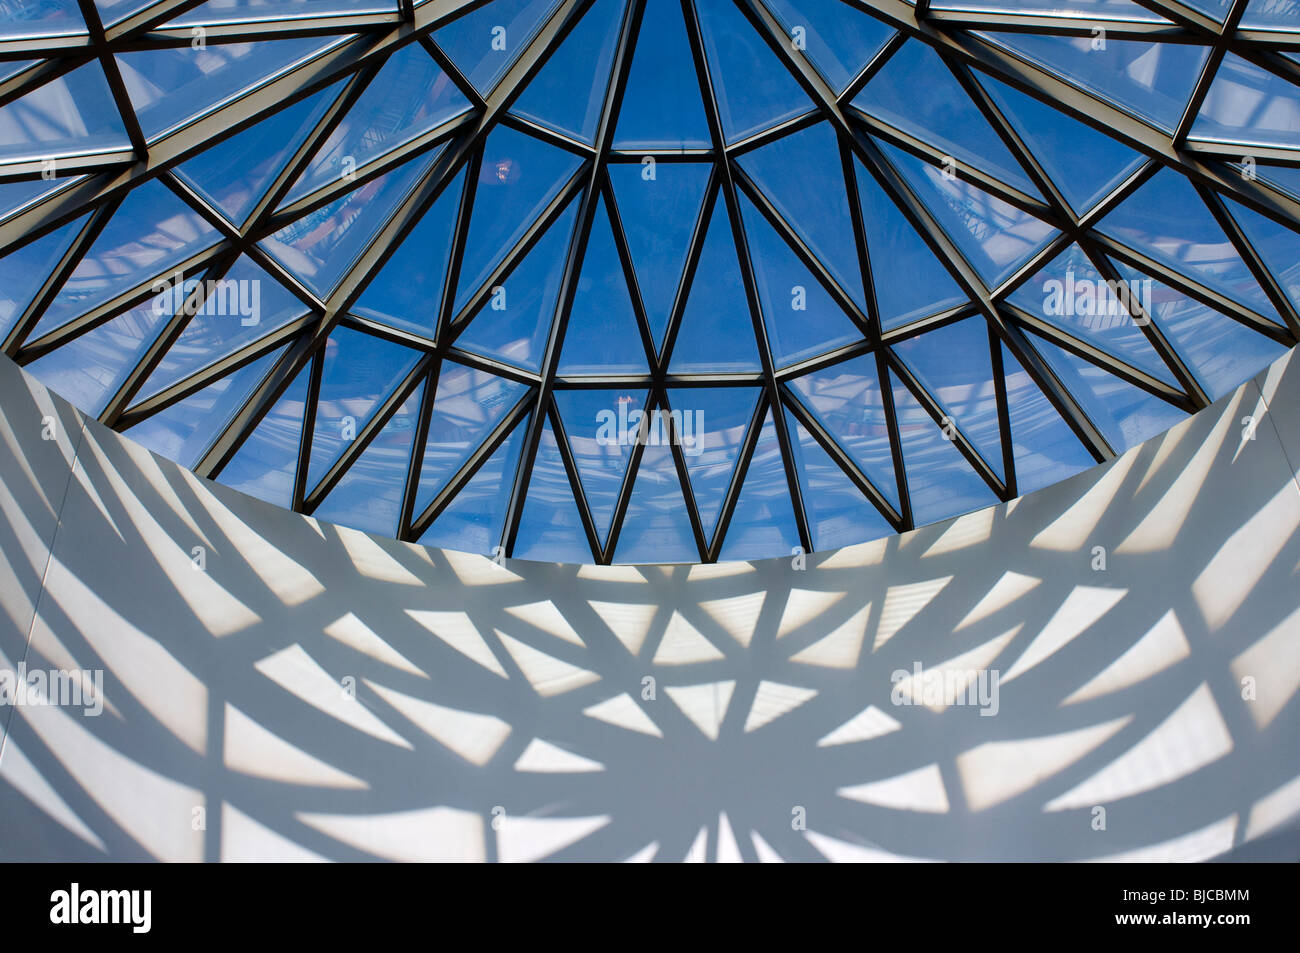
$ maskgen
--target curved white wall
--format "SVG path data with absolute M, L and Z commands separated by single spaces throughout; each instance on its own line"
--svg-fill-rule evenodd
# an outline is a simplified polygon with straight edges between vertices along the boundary
M 104 712 L 92 718 L 79 709 L 29 705 L 0 708 L 0 859 L 859 859 L 1205 859 L 1276 831 L 1293 832 L 1300 805 L 1300 483 L 1300 369 L 1289 357 L 1214 406 L 1116 461 L 1021 500 L 879 542 L 810 557 L 804 570 L 787 561 L 672 568 L 596 568 L 488 560 L 398 543 L 319 523 L 202 481 L 84 417 L 0 359 L 0 670 L 103 670 Z M 998 672 L 997 710 L 901 704 L 890 674 L 915 667 Z M 1245 416 L 1255 417 L 1254 439 L 1242 439 Z

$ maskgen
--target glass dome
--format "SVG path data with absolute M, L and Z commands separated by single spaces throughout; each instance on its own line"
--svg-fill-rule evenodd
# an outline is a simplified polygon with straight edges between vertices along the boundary
M 1291 0 L 708 0 L 160 0 L 0 0 L 0 335 L 5 353 L 91 416 L 202 476 L 321 519 L 440 547 L 555 562 L 692 562 L 781 556 L 861 542 L 1014 498 L 1113 457 L 1226 394 L 1297 342 L 1300 316 L 1300 2 Z

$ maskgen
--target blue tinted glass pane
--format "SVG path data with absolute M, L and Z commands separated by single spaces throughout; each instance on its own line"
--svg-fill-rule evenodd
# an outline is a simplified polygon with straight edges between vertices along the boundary
M 253 390 L 285 350 L 281 348 L 264 356 L 150 417 L 128 430 L 127 435 L 149 449 L 186 467 L 194 466 L 207 448 L 230 421 Z
M 720 196 L 715 204 L 699 262 L 694 275 L 672 354 L 670 369 L 675 373 L 722 373 L 753 372 L 760 369 L 760 361 L 725 204 Z
M 1094 465 L 1095 461 L 1052 404 L 1006 347 L 1001 344 L 1018 492 L 1023 495 L 1055 483 Z
M 607 538 L 616 502 L 636 440 L 645 405 L 646 390 L 562 390 L 555 393 L 556 405 L 560 413 L 589 507 L 602 545 Z
M 292 503 L 293 489 L 311 368 L 309 364 L 305 366 L 215 479 L 220 483 L 273 504 L 288 508 Z
M 812 102 L 735 5 L 728 3 L 702 3 L 696 5 L 723 130 L 728 141 L 736 141 L 811 110 Z
M 897 508 L 899 502 L 887 421 L 874 356 L 864 356 L 792 380 L 791 384 L 804 406 L 810 410 L 835 441 L 852 457 L 868 480 Z
M 1250 0 L 1240 23 L 1242 28 L 1300 30 L 1300 4 L 1293 0 Z
M 457 176 L 402 242 L 363 292 L 353 310 L 360 315 L 431 338 L 435 333 L 455 223 L 460 201 L 462 176 Z
M 366 183 L 333 202 L 302 217 L 260 243 L 296 276 L 318 295 L 326 296 L 341 279 L 376 233 L 381 229 L 398 206 L 407 196 L 433 160 L 426 154 Z
M 1300 88 L 1230 53 L 1220 65 L 1190 134 L 1190 138 L 1293 148 L 1300 146 Z
M 561 562 L 590 562 L 593 558 L 573 493 L 550 422 L 544 426 L 530 478 L 528 490 L 513 553 L 516 558 Z
M 921 41 L 911 41 L 897 50 L 854 100 L 853 105 L 881 120 L 918 137 L 952 156 L 1030 194 L 1037 194 L 1023 170 L 936 52 Z
M 1221 22 L 1225 19 L 1226 15 L 1232 4 L 1233 0 L 1186 0 L 1188 5 L 1208 15 Z
M 129 149 L 130 144 L 100 65 L 92 62 L 41 86 L 0 108 L 0 161 L 49 158 L 67 155 Z
M 623 269 L 602 200 L 596 210 L 566 331 L 559 369 L 561 375 L 650 373 Z
M 556 220 L 518 266 L 495 287 L 492 295 L 476 313 L 468 327 L 457 339 L 457 345 L 467 350 L 504 361 L 537 372 L 540 368 L 554 316 L 566 258 L 566 252 L 576 217 L 576 203 L 571 203 L 568 210 Z
M 1259 178 L 1288 192 L 1300 199 L 1300 167 L 1269 166 L 1257 165 L 1255 171 Z
M 790 555 L 800 544 L 787 478 L 771 412 L 769 408 L 719 554 L 722 561 L 741 560 Z
M 5 4 L 4 19 L 0 23 L 0 38 L 9 38 L 84 33 L 86 29 L 76 0 L 43 0 L 43 2 L 18 2 Z
M 410 349 L 346 328 L 337 328 L 326 344 L 313 435 L 307 487 L 312 488 L 344 452 L 378 407 L 417 364 L 419 355 Z
M 894 401 L 914 523 L 918 526 L 938 521 L 998 503 L 997 497 L 938 426 L 908 388 L 891 375 Z
M 5 218 L 31 204 L 84 179 L 84 176 L 67 176 L 47 180 L 43 178 L 0 183 L 0 219 Z
M 792 134 L 739 158 L 741 167 L 751 175 L 776 208 L 810 247 L 846 292 L 865 310 L 865 305 L 849 210 L 845 202 L 828 200 L 830 196 L 842 195 L 845 188 L 837 138 L 828 123 L 819 124 Z
M 1080 403 L 1114 449 L 1121 452 L 1167 429 L 1187 416 L 1183 411 L 1092 364 L 1040 338 L 1034 337 L 1031 342 L 1045 358 L 1055 373 Z
M 625 5 L 623 0 L 596 0 L 573 31 L 528 85 L 513 107 L 515 113 L 590 143 L 594 138 L 609 81 L 612 62 Z
M 469 102 L 418 43 L 403 47 L 392 55 L 314 156 L 306 169 L 288 192 L 284 203 L 290 203 L 322 187 L 336 183 L 353 171 L 427 132 L 470 108 Z
M 558 193 L 582 161 L 574 155 L 507 128 L 498 128 L 488 139 L 478 180 L 455 306 L 460 309 L 533 223 L 550 200 Z
M 1268 319 L 1279 320 L 1268 299 L 1188 181 L 1172 170 L 1162 170 L 1107 216 L 1100 224 L 1100 229 L 1133 248 L 1257 311 Z
M 980 80 L 1021 135 L 1052 181 L 1076 210 L 1083 211 L 1095 204 L 1142 164 L 1145 158 L 1120 143 L 1047 105 L 1011 87 L 981 75 Z
M 1163 18 L 1129 0 L 935 0 L 932 7 L 939 9 L 963 10 L 996 12 L 1050 14 L 1056 16 L 1072 16 L 1130 20 L 1163 21 Z
M 672 412 L 677 416 L 673 422 L 681 435 L 683 454 L 704 533 L 710 541 L 714 534 L 723 499 L 730 484 L 741 445 L 752 419 L 759 392 L 757 388 L 694 387 L 669 389 L 668 396 Z
M 841 93 L 895 32 L 881 22 L 838 0 L 771 0 L 766 4 L 784 26 L 792 41 L 800 40 L 808 56 L 837 92 Z
M 207 287 L 202 305 L 141 388 L 138 398 L 143 400 L 307 313 L 306 306 L 246 257 L 241 257 L 223 277 Z M 171 287 L 173 310 L 198 283 L 198 276 L 177 287 Z
M 1231 200 L 1226 200 L 1231 214 L 1240 225 L 1247 237 L 1293 305 L 1300 307 L 1300 234 Z
M 57 295 L 37 326 L 36 336 L 42 335 L 113 297 L 166 272 L 169 268 L 217 242 L 219 235 L 209 224 L 158 181 L 152 180 L 130 192 Z
M 700 95 L 700 89 L 678 0 L 647 0 L 614 139 L 615 148 L 700 148 L 710 146 L 710 135 Z
M 232 44 L 209 44 L 200 50 L 183 47 L 117 54 L 116 59 L 132 105 L 146 137 L 153 138 L 233 95 L 259 85 L 278 73 L 339 41 L 337 37 L 311 37 Z
M 423 383 L 407 398 L 325 499 L 312 513 L 315 518 L 365 531 L 397 536 L 402 501 L 414 432 L 423 392 Z
M 656 166 L 613 164 L 608 167 L 618 209 L 648 320 L 656 347 L 660 346 L 682 275 L 691 237 L 699 216 L 710 174 L 710 166 L 659 162 Z
M 1171 131 L 1179 120 L 1209 52 L 1207 48 L 1187 44 L 1155 43 L 1107 38 L 1105 50 L 1092 50 L 1093 37 L 1046 36 L 1023 33 L 994 33 L 986 35 L 999 44 L 1058 74 L 1068 82 L 1106 98 L 1118 106 Z
M 85 412 L 97 416 L 124 381 L 131 369 L 171 315 L 168 296 L 159 295 L 112 320 L 62 345 L 26 367 L 28 371 L 57 393 Z
M 807 430 L 786 410 L 787 427 L 790 434 L 805 507 L 815 549 L 824 550 L 858 543 L 892 534 L 893 527 L 860 491 Z
M 422 544 L 489 555 L 501 544 L 501 533 L 523 437 L 529 427 L 526 417 L 443 511 L 420 540 Z
M 895 345 L 893 349 L 952 420 L 953 426 L 966 436 L 988 465 L 1003 476 L 1002 451 L 987 324 L 983 317 L 973 317 L 928 332 Z
M 86 218 L 74 221 L 25 246 L 0 258 L 0 340 L 8 334 L 24 310 L 32 301 L 42 285 L 55 269 L 59 260 L 86 223 Z
M 620 533 L 614 559 L 617 563 L 665 563 L 698 562 L 700 558 L 691 527 L 671 450 L 666 444 L 648 445 L 642 455 L 628 509 Z
M 333 14 L 356 14 L 378 12 L 393 12 L 392 0 L 207 0 L 169 22 L 180 25 L 218 23 L 234 20 L 266 20 L 292 16 L 327 16 Z
M 1149 309 L 1151 302 L 1151 285 L 1142 283 L 1107 283 L 1078 245 L 1072 245 L 1009 296 L 1009 301 L 1035 316 L 1176 387 L 1176 380 L 1128 310 L 1130 306 Z
M 522 397 L 527 389 L 526 385 L 504 379 L 445 360 L 439 371 L 437 385 L 421 467 L 416 500 L 417 515 L 435 497 L 487 439 L 500 422 Z
M 747 198 L 741 197 L 742 213 L 770 347 L 776 363 L 782 367 L 862 339 L 862 334 L 805 267 L 791 249 Z
M 935 216 L 948 234 L 990 287 L 1000 284 L 1053 237 L 1055 230 L 1045 223 L 959 178 L 946 178 L 940 168 L 882 142 L 881 147 Z
M 94 0 L 94 4 L 98 9 L 102 22 L 106 25 L 116 22 L 150 5 L 155 0 Z
M 336 84 L 281 111 L 233 137 L 216 143 L 213 147 L 181 164 L 175 171 L 235 224 L 242 223 L 333 100 L 339 95 L 343 84 Z
M 1151 280 L 1151 314 L 1156 323 L 1211 397 L 1217 399 L 1227 394 L 1285 353 L 1285 346 L 1253 330 L 1164 284 L 1154 280 L 1121 262 L 1115 264 L 1123 276 L 1131 281 Z
M 436 42 L 448 55 L 460 70 L 481 93 L 487 94 L 507 70 L 557 5 L 557 0 L 494 0 L 469 13 L 461 16 L 433 34 Z
M 875 291 L 881 322 L 885 329 L 891 329 L 960 304 L 967 300 L 951 275 L 867 170 L 855 160 L 855 173 L 872 273 L 875 278 Z

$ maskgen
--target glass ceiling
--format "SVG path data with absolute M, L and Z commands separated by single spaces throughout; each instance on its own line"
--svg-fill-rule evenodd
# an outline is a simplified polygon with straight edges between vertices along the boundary
M 598 0 L 162 0 L 0 0 L 0 338 L 4 352 L 90 415 L 203 476 L 320 519 L 443 547 L 563 562 L 689 562 L 788 555 L 868 540 L 1019 496 L 1117 455 L 1225 394 L 1297 342 L 1300 320 L 1300 0 Z

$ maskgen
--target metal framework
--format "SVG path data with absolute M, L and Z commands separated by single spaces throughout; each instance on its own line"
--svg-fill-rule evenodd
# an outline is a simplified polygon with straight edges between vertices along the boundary
M 1 330 L 4 353 L 28 366 L 152 299 L 158 277 L 180 271 L 218 281 L 245 255 L 301 302 L 303 315 L 147 395 L 141 389 L 185 330 L 212 284 L 198 283 L 181 309 L 163 321 L 97 412 L 102 423 L 124 432 L 267 356 L 279 353 L 193 465 L 199 475 L 216 479 L 302 373 L 308 389 L 289 506 L 308 515 L 318 510 L 408 400 L 420 394 L 395 535 L 419 541 L 509 439 L 520 438 L 490 550 L 514 556 L 544 433 L 553 434 L 592 561 L 613 563 L 640 471 L 645 444 L 629 451 L 606 534 L 602 534 L 556 393 L 584 389 L 645 390 L 644 412 L 669 411 L 680 386 L 751 386 L 759 395 L 712 524 L 701 517 L 688 460 L 674 430 L 671 454 L 698 560 L 719 559 L 768 419 L 786 479 L 797 546 L 810 553 L 818 543 L 792 425 L 794 420 L 895 532 L 917 525 L 894 383 L 925 412 L 997 500 L 1018 495 L 1016 444 L 1002 351 L 1012 354 L 1094 461 L 1120 452 L 1042 350 L 1045 341 L 1186 413 L 1212 400 L 1196 368 L 1141 305 L 1126 305 L 1164 369 L 1159 375 L 1012 302 L 1012 295 L 1064 251 L 1076 245 L 1104 280 L 1120 281 L 1118 261 L 1286 348 L 1300 339 L 1295 275 L 1280 274 L 1242 226 L 1231 202 L 1291 231 L 1290 267 L 1300 256 L 1300 198 L 1268 176 L 1268 168 L 1300 169 L 1300 148 L 1196 139 L 1192 129 L 1229 54 L 1286 84 L 1300 102 L 1300 5 L 1288 0 L 1253 0 L 1258 6 L 1294 14 L 1292 30 L 1252 27 L 1247 0 L 1232 0 L 1222 22 L 1176 0 L 1135 0 L 1163 21 L 983 12 L 919 0 L 843 0 L 846 16 L 868 16 L 897 32 L 838 90 L 790 33 L 784 14 L 795 0 L 679 0 L 709 141 L 702 149 L 615 149 L 615 134 L 645 18 L 664 10 L 648 0 L 626 0 L 618 27 L 594 137 L 590 143 L 511 111 L 522 93 L 600 0 L 557 0 L 488 91 L 479 90 L 434 34 L 486 5 L 482 0 L 400 0 L 391 12 L 212 22 L 201 26 L 206 45 L 311 37 L 330 39 L 314 54 L 160 135 L 146 136 L 116 57 L 189 47 L 196 27 L 172 22 L 199 5 L 195 0 L 164 0 L 107 25 L 92 0 L 78 0 L 86 28 L 63 35 L 0 38 L 0 111 L 87 64 L 99 63 L 129 145 L 122 149 L 59 156 L 57 186 L 0 220 L 0 256 L 9 255 L 77 220 L 84 220 L 34 294 Z M 1209 50 L 1176 125 L 1167 129 L 997 41 L 997 33 L 1093 38 L 1102 30 L 1111 41 L 1195 45 Z M 38 336 L 41 320 L 133 189 L 158 181 L 219 235 L 209 248 L 134 276 L 130 287 Z M 469 108 L 336 178 L 288 201 L 295 184 L 397 50 L 421 48 L 460 91 Z M 663 335 L 657 344 L 609 170 L 649 157 L 661 162 L 709 163 L 712 170 Z M 1281 322 L 1102 230 L 1105 218 L 1164 169 L 1187 178 Z M 978 163 L 954 162 L 938 139 L 893 125 L 854 102 L 901 49 L 916 42 L 932 49 L 1038 193 L 1034 195 Z M 460 287 L 487 136 L 508 127 L 575 157 L 577 166 L 477 287 Z M 773 143 L 824 122 L 835 132 L 844 191 L 828 198 L 847 209 L 864 296 L 855 296 L 741 161 Z M 729 225 L 760 366 L 756 374 L 678 373 L 669 368 L 694 286 L 709 279 L 698 266 L 715 216 Z M 636 322 L 646 373 L 563 376 L 560 364 L 594 221 L 606 213 Z M 743 204 L 752 205 L 859 333 L 859 339 L 789 365 L 775 360 Z M 728 139 L 701 9 L 733 4 L 807 98 L 807 111 L 740 140 Z M 1078 212 L 986 83 L 991 76 L 1139 153 L 1145 160 L 1102 200 Z M 340 328 L 399 344 L 418 357 L 396 386 L 385 393 L 323 475 L 309 476 L 326 345 Z M 338 91 L 238 224 L 176 171 L 184 162 L 335 84 Z M 266 239 L 394 171 L 426 166 L 327 294 L 319 293 L 267 248 Z M 999 283 L 989 284 L 926 196 L 891 157 L 895 150 L 942 169 L 986 198 L 1051 226 L 1051 236 Z M 554 310 L 537 370 L 461 344 L 498 288 L 552 230 L 571 218 Z M 978 315 L 986 324 L 1001 454 L 987 460 L 972 432 L 918 376 L 896 348 L 926 333 Z M 358 299 L 444 193 L 457 204 L 445 280 L 428 336 L 357 313 Z M 876 290 L 892 279 L 888 248 L 870 247 L 857 179 L 864 174 L 886 195 L 967 298 L 964 303 L 885 329 Z M 420 498 L 421 471 L 442 370 L 448 361 L 524 386 L 524 391 L 427 501 Z M 893 467 L 893 485 L 880 485 L 794 384 L 860 358 L 874 367 Z M 41 158 L 0 161 L 0 186 L 41 180 Z

